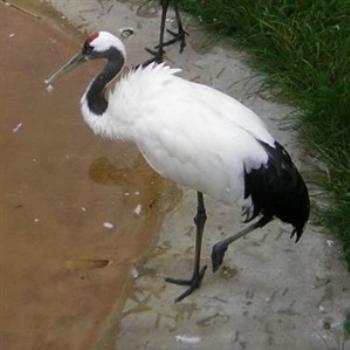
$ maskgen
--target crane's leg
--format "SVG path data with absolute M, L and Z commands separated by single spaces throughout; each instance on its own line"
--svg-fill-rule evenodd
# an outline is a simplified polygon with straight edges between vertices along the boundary
M 212 266 L 213 272 L 216 272 L 221 265 L 226 251 L 228 247 L 231 243 L 253 231 L 255 228 L 262 227 L 269 222 L 273 218 L 270 216 L 262 216 L 259 220 L 237 233 L 217 243 L 213 246 L 211 258 L 212 260 Z
M 164 39 L 164 34 L 165 28 L 166 16 L 169 5 L 170 0 L 161 0 L 162 11 L 161 18 L 160 30 L 159 39 L 159 43 L 156 47 L 157 51 L 154 51 L 148 48 L 146 48 L 146 52 L 147 51 L 153 55 L 154 57 L 153 59 L 149 60 L 150 62 L 147 61 L 147 64 L 154 61 L 160 63 L 163 61 L 164 49 L 163 51 L 164 43 L 163 45 Z
M 167 29 L 167 32 L 173 36 L 174 38 L 170 40 L 158 45 L 162 45 L 162 47 L 168 46 L 178 41 L 180 42 L 180 53 L 182 53 L 186 45 L 186 41 L 185 39 L 188 34 L 184 29 L 182 23 L 179 11 L 179 0 L 173 0 L 174 4 L 174 7 L 176 18 L 177 23 L 178 31 L 177 33 Z
M 202 279 L 207 268 L 206 264 L 200 270 L 200 259 L 202 238 L 205 224 L 207 216 L 204 204 L 203 195 L 201 192 L 197 192 L 197 213 L 194 220 L 196 227 L 195 259 L 192 278 L 188 280 L 182 279 L 168 278 L 164 279 L 168 282 L 181 285 L 188 285 L 189 287 L 187 290 L 175 299 L 175 302 L 179 302 L 187 296 L 191 294 L 194 290 L 199 288 Z

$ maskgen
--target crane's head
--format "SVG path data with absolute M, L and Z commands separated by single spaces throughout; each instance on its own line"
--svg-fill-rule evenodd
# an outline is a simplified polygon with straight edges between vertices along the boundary
M 123 66 L 126 60 L 126 52 L 125 47 L 121 40 L 109 32 L 101 31 L 90 34 L 85 41 L 80 52 L 74 56 L 65 64 L 54 73 L 49 79 L 44 82 L 47 84 L 51 84 L 61 76 L 71 70 L 83 63 L 91 59 L 95 59 L 104 58 L 121 66 Z

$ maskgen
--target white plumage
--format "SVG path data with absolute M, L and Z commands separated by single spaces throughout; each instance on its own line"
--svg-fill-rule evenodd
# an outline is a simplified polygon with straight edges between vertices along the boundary
M 276 216 L 283 221 L 292 224 L 294 228 L 291 236 L 296 235 L 296 241 L 300 238 L 309 215 L 309 200 L 306 186 L 286 151 L 270 134 L 263 123 L 256 114 L 236 100 L 210 87 L 185 80 L 176 75 L 180 70 L 171 68 L 163 64 L 150 64 L 128 72 L 117 83 L 105 98 L 105 87 L 122 69 L 126 60 L 125 48 L 121 41 L 110 33 L 100 32 L 89 36 L 85 42 L 81 53 L 74 57 L 48 80 L 48 85 L 59 76 L 73 67 L 90 59 L 105 58 L 108 62 L 104 69 L 89 85 L 81 100 L 82 114 L 86 122 L 96 134 L 113 139 L 119 139 L 135 143 L 151 167 L 161 175 L 174 181 L 197 191 L 198 208 L 195 223 L 197 228 L 195 261 L 192 278 L 188 280 L 166 279 L 170 282 L 191 286 L 177 298 L 177 302 L 189 294 L 198 287 L 207 267 L 199 268 L 202 235 L 206 219 L 206 215 L 202 192 L 228 205 L 240 203 L 248 222 L 260 215 L 260 219 L 240 232 L 214 245 L 212 253 L 213 271 L 217 270 L 221 264 L 226 250 L 232 242 L 256 228 L 264 226 Z
M 274 141 L 261 120 L 250 110 L 239 102 L 216 90 L 201 84 L 188 81 L 174 75 L 180 71 L 164 65 L 151 64 L 144 68 L 140 67 L 124 76 L 116 85 L 108 98 L 110 102 L 106 111 L 98 118 L 89 110 L 85 93 L 81 99 L 83 117 L 95 133 L 113 139 L 120 139 L 136 143 L 145 158 L 152 168 L 162 175 L 180 184 L 208 194 L 223 203 L 232 205 L 243 196 L 243 177 L 244 167 L 248 172 L 252 168 L 258 168 L 267 162 L 267 154 L 257 140 L 263 141 L 272 146 Z

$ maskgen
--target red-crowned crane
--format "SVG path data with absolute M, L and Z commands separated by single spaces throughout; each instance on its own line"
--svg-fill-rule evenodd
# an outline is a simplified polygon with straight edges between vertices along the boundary
M 306 185 L 287 152 L 270 134 L 263 123 L 256 114 L 233 98 L 205 85 L 192 82 L 176 76 L 179 71 L 162 64 L 153 63 L 145 67 L 141 66 L 123 76 L 115 85 L 114 89 L 106 96 L 105 87 L 122 69 L 126 61 L 126 51 L 122 42 L 112 34 L 102 31 L 90 35 L 85 42 L 81 51 L 57 71 L 46 83 L 50 84 L 60 76 L 71 69 L 88 60 L 104 58 L 108 61 L 104 68 L 89 85 L 81 100 L 81 110 L 84 119 L 95 133 L 111 139 L 119 139 L 135 143 L 151 167 L 161 175 L 174 181 L 197 191 L 197 212 L 194 218 L 196 228 L 195 257 L 192 277 L 187 280 L 167 278 L 168 282 L 190 286 L 175 301 L 179 301 L 199 287 L 207 266 L 200 267 L 200 259 L 202 236 L 207 217 L 203 197 L 204 193 L 228 205 L 240 202 L 246 222 L 255 221 L 241 231 L 215 244 L 212 250 L 212 267 L 214 272 L 221 266 L 226 250 L 232 242 L 259 227 L 263 227 L 275 217 L 293 226 L 291 236 L 299 240 L 309 216 L 309 199 Z

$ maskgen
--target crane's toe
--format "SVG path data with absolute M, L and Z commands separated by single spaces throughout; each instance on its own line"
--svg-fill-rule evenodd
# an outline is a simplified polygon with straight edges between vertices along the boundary
M 174 32 L 168 29 L 167 30 L 167 31 L 171 36 L 172 34 L 173 38 L 163 43 L 162 46 L 163 47 L 169 46 L 177 42 L 180 42 L 180 52 L 181 54 L 186 46 L 186 35 L 188 35 L 188 33 L 186 31 L 179 29 L 179 32 Z M 158 45 L 154 48 L 158 49 L 159 47 L 159 45 Z
M 150 59 L 143 63 L 142 66 L 146 66 L 151 63 L 154 62 L 159 63 L 159 64 L 163 62 L 164 58 L 165 51 L 163 49 L 161 50 L 160 51 L 159 46 L 157 50 L 153 50 L 149 48 L 145 47 L 147 48 L 144 49 L 154 57 Z
M 225 253 L 227 249 L 227 245 L 222 243 L 223 242 L 217 242 L 213 247 L 211 256 L 212 262 L 212 266 L 213 272 L 216 272 L 218 269 L 222 264 Z
M 182 300 L 193 292 L 194 290 L 199 289 L 201 282 L 207 268 L 207 264 L 201 268 L 201 269 L 198 274 L 194 273 L 191 279 L 180 279 L 167 277 L 165 280 L 167 282 L 180 285 L 189 286 L 189 288 L 179 296 L 175 299 L 175 302 L 178 302 Z
M 181 54 L 186 46 L 186 36 L 190 35 L 186 32 L 186 31 L 181 28 L 180 28 L 178 33 L 176 33 L 168 29 L 167 30 L 168 33 L 174 36 L 175 43 L 177 41 L 181 42 L 180 43 L 180 52 Z

